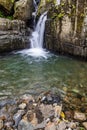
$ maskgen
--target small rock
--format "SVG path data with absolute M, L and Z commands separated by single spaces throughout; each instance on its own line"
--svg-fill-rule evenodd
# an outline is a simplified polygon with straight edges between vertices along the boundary
M 26 103 L 27 104 L 31 101 L 35 102 L 34 101 L 34 98 L 30 95 L 28 94 L 26 94 L 21 97 L 22 103 Z
M 23 116 L 25 113 L 25 111 L 23 110 L 18 110 L 17 113 L 21 114 Z
M 50 122 L 46 125 L 45 130 L 56 130 L 56 127 L 54 123 Z
M 54 116 L 54 110 L 52 106 L 53 105 L 49 105 L 41 104 L 39 108 L 42 113 L 42 114 L 44 118 L 48 118 Z
M 23 119 L 19 122 L 18 129 L 19 130 L 34 130 L 34 129 L 33 125 L 29 122 Z
M 32 114 L 34 115 L 33 118 L 34 119 L 30 122 L 34 125 L 32 126 L 36 126 L 38 123 L 38 119 L 36 117 L 36 113 Z
M 26 108 L 26 104 L 24 103 L 23 103 L 19 105 L 20 110 L 21 109 L 25 109 Z
M 33 111 L 29 110 L 26 115 L 28 121 L 31 122 L 33 120 L 34 116 L 34 115 Z
M 0 130 L 3 128 L 3 120 L 0 120 Z
M 86 130 L 87 128 L 87 122 L 83 122 L 83 126 L 84 126 Z
M 67 125 L 67 127 L 71 128 L 72 129 L 76 129 L 77 124 L 73 122 L 69 122 Z
M 36 130 L 40 129 L 44 129 L 46 125 L 46 121 L 41 122 L 39 125 L 38 123 L 36 127 L 35 125 L 35 130 L 38 129 Z
M 86 117 L 84 113 L 79 112 L 75 111 L 74 115 L 74 119 L 81 121 L 85 121 L 86 119 Z
M 4 113 L 6 114 L 1 114 L 0 117 L 1 120 L 7 120 L 8 118 L 8 114 Z
M 62 109 L 62 105 L 60 106 L 55 106 L 54 109 L 55 113 L 55 117 L 60 117 L 60 116 Z
M 57 129 L 58 130 L 65 130 L 66 128 L 66 123 L 63 121 L 62 121 L 58 124 Z
M 4 124 L 5 128 L 9 128 L 12 127 L 13 123 L 14 122 L 9 121 L 11 122 L 7 122 Z
M 19 122 L 20 122 L 20 121 L 22 117 L 23 116 L 19 113 L 17 113 L 13 116 L 13 120 L 15 121 L 15 127 L 17 127 Z

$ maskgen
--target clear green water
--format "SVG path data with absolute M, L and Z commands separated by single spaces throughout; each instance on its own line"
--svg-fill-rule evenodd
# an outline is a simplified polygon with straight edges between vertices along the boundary
M 87 96 L 87 63 L 82 61 L 78 61 L 74 59 L 69 58 L 60 56 L 52 56 L 47 59 L 36 59 L 29 57 L 24 57 L 18 54 L 16 55 L 12 55 L 1 57 L 0 58 L 0 97 L 18 95 L 26 92 L 27 93 L 39 94 L 40 92 L 54 88 L 54 87 L 64 91 L 70 90 L 71 91 L 75 91 L 80 93 L 84 95 L 85 96 Z

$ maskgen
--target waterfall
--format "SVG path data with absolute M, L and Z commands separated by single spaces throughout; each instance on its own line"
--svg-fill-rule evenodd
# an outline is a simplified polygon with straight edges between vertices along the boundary
M 45 26 L 45 22 L 47 18 L 47 12 L 46 12 L 44 13 L 40 16 L 40 17 L 35 29 L 35 30 L 32 34 L 30 39 L 31 47 L 32 48 L 43 48 L 43 41 Z
M 60 4 L 60 0 L 56 0 L 58 6 Z
M 30 42 L 30 49 L 25 49 L 19 52 L 20 53 L 23 55 L 27 56 L 38 57 L 42 57 L 47 58 L 48 56 L 48 52 L 44 49 L 43 49 L 44 35 L 45 27 L 45 23 L 47 19 L 47 12 L 44 12 L 40 17 L 38 21 L 36 27 L 35 24 L 33 25 L 35 26 L 34 29 L 34 30 L 31 35 L 29 40 Z M 33 15 L 35 19 L 36 17 L 37 5 L 35 0 L 34 0 L 35 12 L 33 12 Z

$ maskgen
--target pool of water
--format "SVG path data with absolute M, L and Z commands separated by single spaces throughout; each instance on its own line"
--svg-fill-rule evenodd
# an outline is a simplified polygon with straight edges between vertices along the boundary
M 55 88 L 62 91 L 66 92 L 69 91 L 73 91 L 79 93 L 80 93 L 84 96 L 87 96 L 87 63 L 82 61 L 78 61 L 74 59 L 61 56 L 51 55 L 47 59 L 41 58 L 33 58 L 29 56 L 23 56 L 20 54 L 11 54 L 13 55 L 4 56 L 0 57 L 0 97 L 15 96 L 17 96 L 21 94 L 26 93 L 38 94 L 46 90 L 46 91 Z

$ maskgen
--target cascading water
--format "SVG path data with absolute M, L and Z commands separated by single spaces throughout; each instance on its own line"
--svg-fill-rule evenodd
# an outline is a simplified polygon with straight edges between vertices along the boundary
M 38 22 L 34 32 L 32 33 L 30 41 L 31 41 L 31 48 L 43 48 L 43 41 L 45 26 L 45 22 L 47 18 L 47 14 L 46 16 L 47 12 L 46 12 L 42 14 Z
M 57 1 L 57 5 L 61 4 L 60 3 L 60 0 L 55 0 Z
M 44 36 L 45 26 L 45 22 L 47 19 L 47 12 L 43 13 L 40 17 L 36 26 L 34 32 L 32 32 L 30 39 L 30 49 L 26 49 L 19 52 L 22 53 L 24 55 L 26 55 L 36 57 L 42 57 L 47 58 L 48 52 L 47 51 L 43 49 Z M 35 1 L 34 4 L 36 4 Z M 33 13 L 36 14 L 36 12 Z

